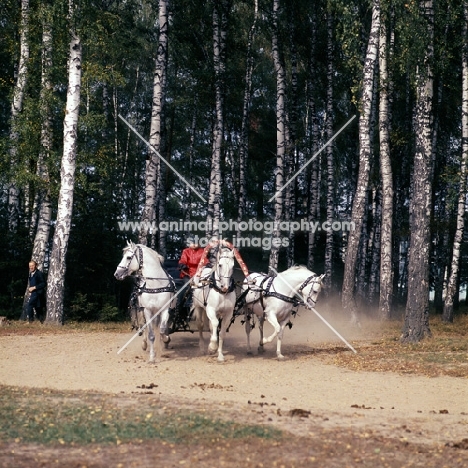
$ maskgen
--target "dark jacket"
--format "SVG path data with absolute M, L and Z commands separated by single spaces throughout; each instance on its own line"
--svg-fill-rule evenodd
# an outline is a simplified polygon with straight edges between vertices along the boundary
M 30 302 L 36 302 L 40 306 L 43 299 L 42 299 L 46 285 L 44 275 L 40 270 L 36 269 L 34 274 L 29 274 L 29 288 L 34 286 L 37 288 L 31 292 Z

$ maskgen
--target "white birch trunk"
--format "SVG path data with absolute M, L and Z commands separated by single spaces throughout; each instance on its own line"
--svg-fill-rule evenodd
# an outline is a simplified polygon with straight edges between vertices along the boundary
M 410 202 L 410 242 L 408 272 L 408 295 L 405 314 L 405 322 L 401 339 L 405 342 L 418 342 L 425 337 L 431 335 L 429 324 L 429 275 L 430 235 L 430 223 L 432 192 L 431 180 L 433 149 L 432 120 L 433 78 L 432 62 L 434 54 L 433 46 L 434 32 L 433 0 L 421 0 L 420 5 L 421 15 L 425 18 L 427 26 L 427 43 L 425 53 L 416 71 L 416 108 L 414 128 L 416 143 L 412 183 L 412 194 Z
M 47 246 L 49 239 L 52 210 L 50 195 L 50 183 L 47 162 L 50 157 L 52 149 L 52 116 L 50 106 L 50 101 L 52 90 L 51 74 L 52 64 L 52 32 L 50 18 L 45 17 L 43 27 L 43 50 L 42 59 L 41 98 L 41 116 L 42 120 L 41 137 L 41 147 L 37 164 L 37 175 L 41 183 L 38 191 L 39 197 L 39 205 L 38 222 L 33 244 L 32 257 L 37 263 L 39 269 L 43 269 Z
M 257 31 L 258 13 L 258 0 L 254 0 L 254 19 L 251 27 L 249 31 L 247 49 L 247 64 L 245 74 L 245 81 L 240 139 L 239 146 L 239 184 L 238 217 L 238 221 L 242 220 L 245 214 L 247 189 L 246 170 L 248 151 L 249 118 L 250 114 L 249 110 L 251 102 L 252 78 L 254 63 L 254 59 L 252 53 L 253 42 Z M 239 229 L 236 233 L 237 238 L 242 237 L 242 233 Z
M 168 29 L 168 21 L 167 0 L 159 0 L 159 34 L 158 47 L 155 62 L 155 69 L 153 83 L 153 95 L 149 143 L 159 154 L 161 150 L 162 121 L 162 117 L 165 95 L 165 77 L 167 65 Z M 154 239 L 155 233 L 148 228 L 151 222 L 156 224 L 159 212 L 159 203 L 165 202 L 159 196 L 160 186 L 161 162 L 155 151 L 149 149 L 146 163 L 145 184 L 145 204 L 141 218 L 142 226 L 139 235 L 139 242 L 144 245 L 148 245 L 148 236 L 151 236 L 149 246 L 154 247 Z
M 276 165 L 275 184 L 275 224 L 282 220 L 283 212 L 283 201 L 284 197 L 283 190 L 280 190 L 284 183 L 284 165 L 286 145 L 286 113 L 285 109 L 286 91 L 286 72 L 281 58 L 278 33 L 278 14 L 280 7 L 280 0 L 274 0 L 273 4 L 272 37 L 272 52 L 276 77 L 277 87 L 276 115 L 277 135 Z M 278 269 L 280 231 L 275 230 L 272 234 L 272 243 L 270 252 L 269 265 L 270 269 Z
M 380 148 L 380 170 L 382 181 L 381 237 L 380 260 L 380 284 L 379 307 L 379 317 L 382 319 L 389 319 L 391 314 L 391 308 L 393 292 L 392 244 L 393 200 L 393 179 L 390 154 L 390 140 L 389 91 L 389 78 L 387 60 L 388 52 L 386 23 L 382 21 L 381 26 L 379 50 L 380 95 L 379 106 L 379 126 Z
M 196 133 L 197 123 L 197 104 L 198 100 L 196 97 L 194 101 L 193 112 L 190 134 L 190 144 L 188 154 L 188 165 L 189 183 L 193 186 L 193 180 L 192 176 L 193 172 L 193 163 L 195 152 Z M 192 205 L 191 190 L 187 185 L 184 190 L 183 205 L 183 218 L 187 221 L 191 219 L 191 203 Z
M 369 239 L 369 244 L 367 249 L 371 257 L 368 276 L 369 276 L 367 295 L 367 303 L 373 305 L 375 303 L 379 290 L 379 277 L 381 245 L 381 231 L 382 205 L 380 192 L 376 189 L 373 190 L 373 195 L 372 218 L 373 220 L 371 233 Z
M 342 296 L 342 307 L 349 312 L 353 323 L 357 323 L 357 306 L 355 296 L 355 278 L 360 240 L 367 203 L 367 194 L 369 179 L 371 150 L 370 133 L 370 126 L 374 88 L 375 69 L 377 64 L 380 23 L 380 0 L 373 0 L 371 31 L 369 38 L 363 72 L 363 77 L 361 105 L 362 109 L 359 121 L 359 137 L 360 147 L 358 180 L 352 208 L 352 220 L 355 225 L 355 229 L 349 233 L 345 262 Z
M 315 70 L 315 56 L 317 40 L 317 17 L 315 13 L 311 19 L 311 38 L 309 62 L 308 66 L 307 97 L 307 121 L 306 125 L 307 133 L 307 141 L 310 142 L 310 152 L 306 160 L 308 160 L 315 154 L 318 149 L 319 136 L 319 127 L 317 121 L 317 116 L 314 92 L 314 87 L 317 81 L 317 74 Z M 320 193 L 319 188 L 320 180 L 319 161 L 321 160 L 316 158 L 310 165 L 310 176 L 308 210 L 308 222 L 317 221 L 320 213 Z M 310 229 L 308 233 L 307 246 L 307 267 L 313 271 L 315 263 L 315 256 L 316 236 L 314 230 Z
M 213 131 L 210 181 L 207 218 L 208 225 L 212 229 L 206 235 L 218 238 L 220 234 L 219 230 L 220 212 L 221 186 L 221 154 L 223 141 L 224 125 L 224 85 L 225 63 L 226 21 L 226 14 L 224 2 L 215 2 L 213 13 L 213 53 L 215 77 L 215 119 Z
M 327 18 L 327 84 L 326 107 L 326 141 L 330 140 L 333 136 L 333 91 L 334 73 L 333 50 L 333 19 L 332 14 L 328 11 Z M 327 221 L 331 226 L 335 213 L 334 207 L 335 199 L 335 182 L 333 152 L 333 144 L 329 144 L 326 149 L 327 173 L 327 184 L 326 207 Z M 329 229 L 326 233 L 326 239 L 324 265 L 324 282 L 325 286 L 324 291 L 326 295 L 331 295 L 332 264 L 333 242 L 333 232 Z
M 18 161 L 18 137 L 17 120 L 23 108 L 23 103 L 28 75 L 29 49 L 29 0 L 21 0 L 20 48 L 20 54 L 16 81 L 13 93 L 13 99 L 11 109 L 10 149 L 10 163 L 12 175 L 16 172 L 16 168 Z M 19 195 L 20 191 L 16 181 L 12 180 L 9 185 L 8 190 L 8 208 L 9 232 L 14 233 L 17 231 L 19 223 L 20 204 Z
M 468 2 L 465 1 L 463 6 L 464 10 L 463 37 L 462 68 L 462 151 L 460 171 L 460 187 L 459 191 L 456 229 L 453 244 L 453 249 L 450 272 L 445 298 L 442 319 L 446 322 L 453 322 L 454 316 L 454 299 L 458 292 L 457 287 L 460 259 L 460 252 L 464 229 L 464 220 L 466 208 L 467 175 L 468 155 Z
M 39 270 L 44 271 L 44 263 L 46 255 L 49 238 L 52 213 L 52 209 L 49 184 L 50 184 L 47 162 L 50 156 L 52 148 L 52 116 L 49 102 L 52 89 L 52 85 L 50 77 L 52 64 L 52 35 L 51 24 L 47 15 L 43 21 L 43 29 L 42 42 L 43 46 L 42 55 L 42 65 L 41 88 L 40 102 L 42 123 L 41 134 L 41 146 L 38 158 L 36 173 L 40 182 L 36 197 L 37 211 L 37 222 L 31 223 L 31 228 L 35 229 L 31 259 L 35 261 Z M 23 300 L 23 306 L 21 319 L 26 319 L 27 315 L 27 306 L 30 295 L 28 285 Z
M 47 311 L 46 322 L 58 324 L 63 324 L 63 312 L 64 284 L 66 268 L 66 256 L 71 226 L 73 202 L 77 146 L 77 132 L 80 102 L 81 84 L 82 52 L 80 39 L 73 27 L 71 33 L 70 52 L 68 66 L 68 85 L 67 98 L 64 122 L 64 130 L 63 153 L 61 165 L 61 182 L 59 194 L 57 215 L 50 259 L 50 264 L 47 283 Z M 73 21 L 73 3 L 71 0 L 69 4 L 71 21 Z

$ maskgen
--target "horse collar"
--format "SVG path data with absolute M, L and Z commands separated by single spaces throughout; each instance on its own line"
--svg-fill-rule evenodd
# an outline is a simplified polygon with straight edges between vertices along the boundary
M 292 303 L 294 307 L 301 305 L 308 306 L 304 301 L 300 300 L 296 297 L 292 297 L 284 295 L 275 291 L 270 291 L 273 281 L 275 277 L 270 277 L 269 279 L 265 278 L 262 283 L 262 287 L 265 281 L 268 281 L 264 290 L 264 296 L 266 297 L 270 296 L 275 297 L 286 302 Z M 311 275 L 305 280 L 299 288 L 297 292 L 302 292 L 305 287 L 317 276 Z

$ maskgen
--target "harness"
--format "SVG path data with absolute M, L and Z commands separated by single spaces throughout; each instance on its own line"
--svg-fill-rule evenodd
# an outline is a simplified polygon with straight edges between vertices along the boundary
M 192 288 L 204 288 L 208 285 L 208 290 L 203 292 L 203 303 L 206 308 L 209 294 L 212 289 L 219 293 L 223 295 L 227 294 L 235 290 L 236 285 L 233 276 L 229 276 L 229 286 L 225 289 L 219 287 L 216 277 L 217 270 L 218 269 L 214 268 L 210 275 L 206 278 L 200 279 L 200 284 L 197 286 L 192 286 Z M 201 268 L 203 260 L 203 256 L 196 274 L 201 274 Z M 219 264 L 219 260 L 224 257 L 221 255 L 217 260 L 217 265 Z M 220 276 L 220 278 L 228 278 L 227 276 Z
M 252 302 L 253 303 L 260 301 L 262 308 L 265 309 L 264 298 L 269 297 L 274 297 L 288 303 L 293 304 L 293 308 L 296 308 L 300 306 L 304 306 L 307 308 L 312 308 L 308 303 L 309 299 L 315 304 L 317 302 L 310 298 L 313 292 L 313 288 L 311 291 L 305 302 L 296 295 L 292 297 L 282 294 L 276 291 L 272 290 L 273 282 L 276 276 L 265 276 L 259 286 L 252 287 L 250 286 L 240 295 L 236 302 L 235 312 L 238 313 L 244 304 L 244 300 L 249 291 L 260 292 L 259 298 Z M 301 293 L 306 286 L 320 277 L 314 274 L 306 278 L 299 288 L 297 292 Z
M 145 318 L 142 313 L 142 308 L 139 303 L 139 298 L 143 293 L 150 294 L 156 294 L 166 292 L 170 292 L 172 293 L 176 291 L 176 286 L 174 281 L 170 274 L 163 268 L 163 270 L 167 276 L 162 278 L 152 277 L 146 277 L 141 274 L 143 266 L 143 252 L 141 246 L 136 246 L 136 248 L 125 267 L 117 267 L 128 271 L 133 258 L 136 258 L 138 262 L 138 272 L 134 275 L 137 281 L 130 298 L 129 307 L 130 316 L 132 323 L 132 330 L 135 329 L 139 330 L 139 335 L 142 335 L 142 328 L 146 322 Z M 156 288 L 147 288 L 147 281 L 151 281 L 153 280 L 168 281 L 168 285 Z

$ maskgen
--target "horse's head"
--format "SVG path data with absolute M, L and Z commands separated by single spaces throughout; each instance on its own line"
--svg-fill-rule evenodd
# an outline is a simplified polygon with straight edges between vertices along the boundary
M 235 262 L 234 257 L 234 251 L 230 248 L 224 245 L 220 244 L 216 256 L 216 264 L 214 268 L 216 279 L 218 286 L 221 290 L 226 291 L 231 287 L 232 277 Z
M 324 274 L 318 276 L 312 276 L 310 282 L 302 289 L 301 293 L 306 307 L 310 308 L 314 308 L 317 301 L 318 296 L 322 288 Z
M 138 257 L 138 246 L 133 243 L 134 242 L 127 241 L 127 246 L 123 250 L 123 256 L 114 274 L 114 277 L 119 280 L 122 280 L 133 273 L 140 269 L 140 263 Z

